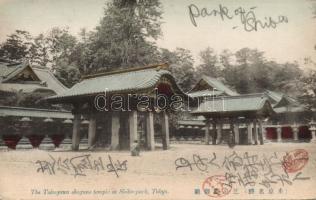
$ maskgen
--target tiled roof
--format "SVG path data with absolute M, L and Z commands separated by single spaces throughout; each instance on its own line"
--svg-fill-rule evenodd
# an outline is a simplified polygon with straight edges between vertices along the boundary
M 238 95 L 238 93 L 232 90 L 221 82 L 221 81 L 215 78 L 213 78 L 203 75 L 202 78 L 204 80 L 211 86 L 216 89 L 216 90 L 225 92 L 226 94 L 230 96 L 234 96 Z
M 82 81 L 76 84 L 71 88 L 61 94 L 46 98 L 49 100 L 53 100 L 81 96 L 96 94 L 105 92 L 112 93 L 141 92 L 147 89 L 155 87 L 158 82 L 163 76 L 168 78 L 174 83 L 174 87 L 183 94 L 182 90 L 179 89 L 174 80 L 170 72 L 164 69 L 159 68 L 148 68 L 136 70 L 130 70 L 122 71 L 118 73 L 113 73 L 101 75 L 82 80 Z
M 261 93 L 256 94 L 242 95 L 236 96 L 232 96 L 217 98 L 201 103 L 201 104 L 196 110 L 191 113 L 194 114 L 201 114 L 222 113 L 245 112 L 255 112 L 259 111 L 267 106 L 271 109 L 270 111 L 272 111 L 272 109 L 266 95 L 262 93 Z
M 269 98 L 270 101 L 273 107 L 273 109 L 275 112 L 281 114 L 279 113 L 296 112 L 302 112 L 307 111 L 307 108 L 302 104 L 301 104 L 295 99 L 283 93 L 267 90 L 265 92 Z
M 46 68 L 36 67 L 32 67 L 32 68 L 35 73 L 40 79 L 41 81 L 46 82 L 47 86 L 47 88 L 51 89 L 51 90 L 55 91 L 56 94 L 60 94 L 67 90 L 68 88 L 61 83 L 54 75 L 50 70 Z
M 26 67 L 27 67 L 26 63 L 11 63 L 3 61 L 0 61 L 0 80 L 1 82 L 9 79 L 13 76 L 15 75 L 21 71 Z
M 284 95 L 278 92 L 267 90 L 265 91 L 269 98 L 270 99 L 272 100 L 271 103 L 274 104 L 278 102 L 282 99 L 283 96 Z
M 27 108 L 23 107 L 14 107 L 4 106 L 0 106 L 0 117 L 10 116 L 21 117 L 28 117 L 47 118 L 72 119 L 73 117 L 72 113 L 67 111 L 63 111 L 46 109 Z
M 22 89 L 25 92 L 31 92 L 37 89 L 42 89 L 51 90 L 55 92 L 57 94 L 59 94 L 63 92 L 67 89 L 54 75 L 48 68 L 31 66 L 28 62 L 20 63 L 11 63 L 11 62 L 0 59 L 0 82 L 2 82 L 1 87 L 0 85 L 0 90 L 7 91 L 12 91 L 16 90 L 17 91 Z M 28 67 L 33 71 L 36 76 L 42 83 L 46 83 L 46 86 L 38 83 L 39 84 L 33 83 L 5 83 L 9 80 L 21 72 Z
M 302 105 L 298 106 L 286 106 L 273 108 L 274 111 L 279 114 L 283 113 L 296 112 L 303 112 L 308 111 L 307 108 Z
M 202 90 L 200 91 L 199 91 L 188 93 L 189 96 L 193 98 L 196 97 L 209 97 L 222 95 L 224 92 L 225 91 L 212 90 L 214 91 L 208 90 Z

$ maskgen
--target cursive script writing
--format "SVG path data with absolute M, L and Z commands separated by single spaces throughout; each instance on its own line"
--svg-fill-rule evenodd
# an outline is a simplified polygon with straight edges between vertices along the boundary
M 246 32 L 257 31 L 261 28 L 262 29 L 273 28 L 273 29 L 277 28 L 277 25 L 283 23 L 288 23 L 288 16 L 280 15 L 275 19 L 270 16 L 263 19 L 258 19 L 255 12 L 256 7 L 252 7 L 248 10 L 242 7 L 237 8 L 232 11 L 227 8 L 227 7 L 220 4 L 219 5 L 218 9 L 208 9 L 204 7 L 200 8 L 194 4 L 188 5 L 190 20 L 195 27 L 198 27 L 196 19 L 200 17 L 204 18 L 205 17 L 215 17 L 219 16 L 222 21 L 227 20 L 232 20 L 238 18 L 243 27 Z M 238 28 L 238 26 L 234 26 L 233 29 Z
M 63 159 L 59 157 L 55 158 L 49 154 L 50 160 L 37 160 L 35 163 L 38 165 L 37 172 L 46 173 L 50 175 L 55 175 L 58 171 L 64 174 L 69 174 L 75 176 L 73 177 L 80 176 L 86 176 L 86 170 L 97 171 L 97 172 L 102 171 L 106 171 L 110 173 L 114 173 L 119 178 L 119 171 L 127 171 L 127 160 L 122 161 L 118 160 L 114 161 L 110 155 L 104 160 L 101 156 L 96 159 L 92 159 L 90 154 L 82 155 L 74 157 Z
M 196 169 L 204 173 L 208 174 L 214 170 L 219 169 L 223 169 L 225 172 L 224 176 L 231 186 L 237 184 L 243 187 L 259 185 L 269 189 L 275 185 L 286 186 L 284 184 L 291 185 L 296 181 L 300 181 L 309 180 L 311 177 L 305 177 L 302 171 L 292 174 L 287 173 L 287 171 L 283 169 L 284 162 L 281 157 L 279 157 L 276 152 L 269 156 L 265 155 L 260 156 L 256 154 L 252 154 L 245 152 L 242 154 L 238 154 L 237 152 L 233 151 L 230 155 L 226 155 L 223 159 L 218 159 L 214 152 L 209 156 L 204 157 L 197 154 L 192 154 L 192 161 L 183 157 L 180 157 L 175 160 L 175 170 L 186 169 L 192 170 Z

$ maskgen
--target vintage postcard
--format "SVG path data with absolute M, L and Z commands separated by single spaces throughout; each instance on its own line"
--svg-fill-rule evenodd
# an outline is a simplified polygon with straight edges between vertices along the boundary
M 42 200 L 49 199 L 178 199 L 316 199 L 316 1 L 311 0 L 77 0 L 0 0 L 0 200 L 19 199 Z

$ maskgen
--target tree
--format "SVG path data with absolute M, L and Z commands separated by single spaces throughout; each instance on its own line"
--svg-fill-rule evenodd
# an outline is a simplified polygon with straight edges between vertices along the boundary
M 77 40 L 74 36 L 69 33 L 67 28 L 61 28 L 55 27 L 50 30 L 47 34 L 39 34 L 38 36 L 32 37 L 27 31 L 17 30 L 13 34 L 9 35 L 6 41 L 0 45 L 0 57 L 10 60 L 17 61 L 28 60 L 31 64 L 43 66 L 50 67 L 54 68 L 59 59 L 65 60 L 66 58 L 71 63 L 76 62 L 77 58 L 74 54 L 76 53 L 76 49 L 79 48 Z
M 300 89 L 297 85 L 301 79 L 302 74 L 303 76 L 303 72 L 300 68 L 298 64 L 298 63 L 293 62 L 295 63 L 289 63 L 274 65 L 271 68 L 273 69 L 274 73 L 273 81 L 274 85 L 273 85 L 276 89 L 278 88 L 282 91 L 286 93 L 291 93 L 291 94 L 296 96 L 300 93 Z
M 78 42 L 71 56 L 71 60 L 75 62 L 73 64 L 77 66 L 80 73 L 81 74 L 88 74 L 91 70 L 91 65 L 94 57 L 93 52 L 90 48 L 91 44 L 91 42 L 90 38 L 93 33 L 85 31 L 87 30 L 85 29 L 81 29 L 79 36 Z
M 237 66 L 235 65 L 229 68 L 225 68 L 223 72 L 224 79 L 226 80 L 227 84 L 233 88 L 235 88 L 237 92 L 243 94 L 248 93 L 255 92 L 255 89 L 253 83 L 251 79 L 251 74 L 250 76 L 247 72 L 247 68 L 243 66 Z
M 52 60 L 50 57 L 50 52 L 51 48 L 48 41 L 47 36 L 46 38 L 44 34 L 40 34 L 34 38 L 34 41 L 31 47 L 29 52 L 30 56 L 30 60 L 29 60 L 31 64 L 36 64 L 42 66 L 47 66 L 50 62 L 51 64 Z
M 11 60 L 16 61 L 22 61 L 22 59 L 27 59 L 29 54 L 29 51 L 32 45 L 32 38 L 29 33 L 30 32 L 20 30 L 16 30 L 14 34 L 9 35 L 5 42 L 3 42 L 0 46 L 0 57 Z
M 161 4 L 159 0 L 113 0 L 107 3 L 104 12 L 104 16 L 94 32 L 81 31 L 79 40 L 68 32 L 68 28 L 54 28 L 46 34 L 41 34 L 32 39 L 26 31 L 17 31 L 8 38 L 0 47 L 0 56 L 8 59 L 15 60 L 28 59 L 32 64 L 45 66 L 53 69 L 59 79 L 68 86 L 74 84 L 81 74 L 87 74 L 106 69 L 139 66 L 161 62 L 159 58 L 159 51 L 155 42 L 161 34 Z M 71 71 L 72 77 L 65 74 Z
M 282 92 L 288 93 L 295 96 L 299 94 L 300 80 L 299 82 L 302 72 L 297 63 L 290 63 L 280 64 L 276 62 L 267 60 L 264 55 L 264 52 L 259 51 L 256 49 L 243 48 L 235 53 L 236 64 L 231 64 L 230 60 L 231 56 L 228 54 L 223 57 L 221 62 L 224 62 L 226 66 L 223 70 L 223 75 L 227 83 L 231 86 L 236 88 L 239 93 L 247 93 L 262 92 L 266 90 L 276 90 Z
M 69 33 L 67 28 L 54 27 L 46 34 L 40 34 L 35 38 L 32 46 L 29 53 L 30 55 L 30 62 L 33 64 L 48 67 L 52 69 L 58 79 L 64 84 L 69 87 L 73 85 L 79 80 L 80 76 L 79 64 L 80 64 L 82 53 L 82 44 L 77 41 L 77 38 Z
M 224 49 L 219 56 L 219 61 L 221 65 L 222 65 L 224 69 L 232 66 L 233 65 L 232 63 L 232 59 L 234 54 L 229 50 L 228 49 Z
M 242 48 L 235 53 L 236 59 L 237 64 L 242 65 L 251 65 L 259 63 L 261 63 L 265 62 L 264 52 L 259 51 L 256 49 Z
M 90 37 L 91 41 L 90 49 L 92 52 L 92 62 L 89 66 L 96 71 L 100 69 L 109 69 L 115 67 L 128 67 L 140 65 L 144 65 L 157 62 L 158 49 L 157 48 L 154 41 L 161 35 L 160 22 L 162 12 L 159 0 L 114 0 L 107 4 L 104 12 L 104 16 L 96 30 Z
M 55 66 L 59 59 L 66 59 L 71 63 L 73 62 L 72 57 L 72 55 L 76 47 L 77 43 L 77 38 L 72 35 L 68 32 L 68 29 L 63 29 L 55 27 L 49 32 L 47 40 L 48 40 L 50 47 L 50 52 L 52 55 L 52 65 Z
M 251 68 L 250 70 L 254 83 L 253 82 L 255 92 L 262 92 L 268 89 L 269 90 L 273 90 L 277 89 L 275 86 L 276 83 L 275 76 L 276 71 L 274 70 L 280 65 L 274 62 L 259 62 L 261 63 L 257 63 L 250 66 Z
M 248 93 L 259 92 L 263 90 L 266 86 L 267 80 L 263 80 L 267 76 L 261 76 L 260 72 L 264 74 L 269 71 L 265 67 L 264 63 L 265 63 L 264 53 L 255 49 L 243 48 L 239 50 L 234 54 L 236 62 L 236 65 L 230 65 L 228 60 L 230 57 L 228 53 L 223 55 L 227 57 L 222 57 L 223 60 L 228 67 L 223 68 L 223 75 L 225 79 L 230 86 L 235 87 L 238 92 L 243 94 L 244 93 Z
M 307 70 L 301 77 L 301 80 L 300 80 L 302 84 L 300 87 L 300 89 L 302 92 L 299 98 L 302 102 L 306 104 L 310 109 L 316 109 L 316 66 L 316 62 L 309 58 L 305 59 L 306 64 L 308 64 L 314 68 L 314 69 Z
M 201 51 L 199 55 L 201 60 L 201 64 L 197 67 L 197 74 L 202 75 L 202 74 L 213 77 L 218 77 L 220 76 L 220 72 L 221 70 L 218 64 L 218 59 L 216 54 L 212 48 L 208 47 L 205 50 Z
M 70 63 L 68 59 L 66 58 L 64 59 L 58 59 L 57 63 L 56 61 L 55 74 L 56 76 L 65 86 L 70 87 L 77 83 L 80 79 L 80 72 L 78 68 L 74 63 Z
M 190 51 L 186 49 L 180 48 L 176 48 L 176 50 L 172 52 L 166 49 L 161 49 L 161 59 L 170 64 L 170 70 L 173 75 L 175 78 L 177 83 L 183 90 L 187 92 L 187 91 L 191 90 L 196 81 L 194 66 L 194 61 Z
M 303 91 L 300 97 L 300 100 L 307 105 L 308 105 L 310 109 L 316 110 L 316 62 L 314 61 L 310 58 L 305 58 L 305 65 L 307 65 L 311 66 L 312 70 L 307 70 L 307 71 L 302 77 L 301 75 L 301 80 L 303 84 L 303 86 L 299 88 Z M 314 2 L 312 2 L 314 19 L 315 17 L 316 19 L 316 3 Z M 315 113 L 314 115 L 314 121 L 316 118 Z M 316 50 L 316 44 L 314 47 L 314 50 Z

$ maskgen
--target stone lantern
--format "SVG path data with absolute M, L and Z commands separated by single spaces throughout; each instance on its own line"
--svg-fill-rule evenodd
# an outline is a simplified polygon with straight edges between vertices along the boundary
M 30 117 L 23 117 L 19 120 L 20 122 L 20 127 L 22 132 L 23 129 L 23 134 L 21 131 L 21 134 L 25 136 L 25 135 L 29 135 L 32 134 L 31 125 L 32 120 L 31 119 Z
M 21 123 L 21 127 L 24 128 L 28 128 L 30 125 L 31 119 L 28 117 L 24 117 L 19 120 Z
M 53 122 L 55 121 L 53 119 L 48 117 L 49 118 L 45 118 L 43 121 L 45 124 L 45 130 L 46 128 L 44 135 L 50 135 L 55 134 L 56 128 L 56 127 Z

